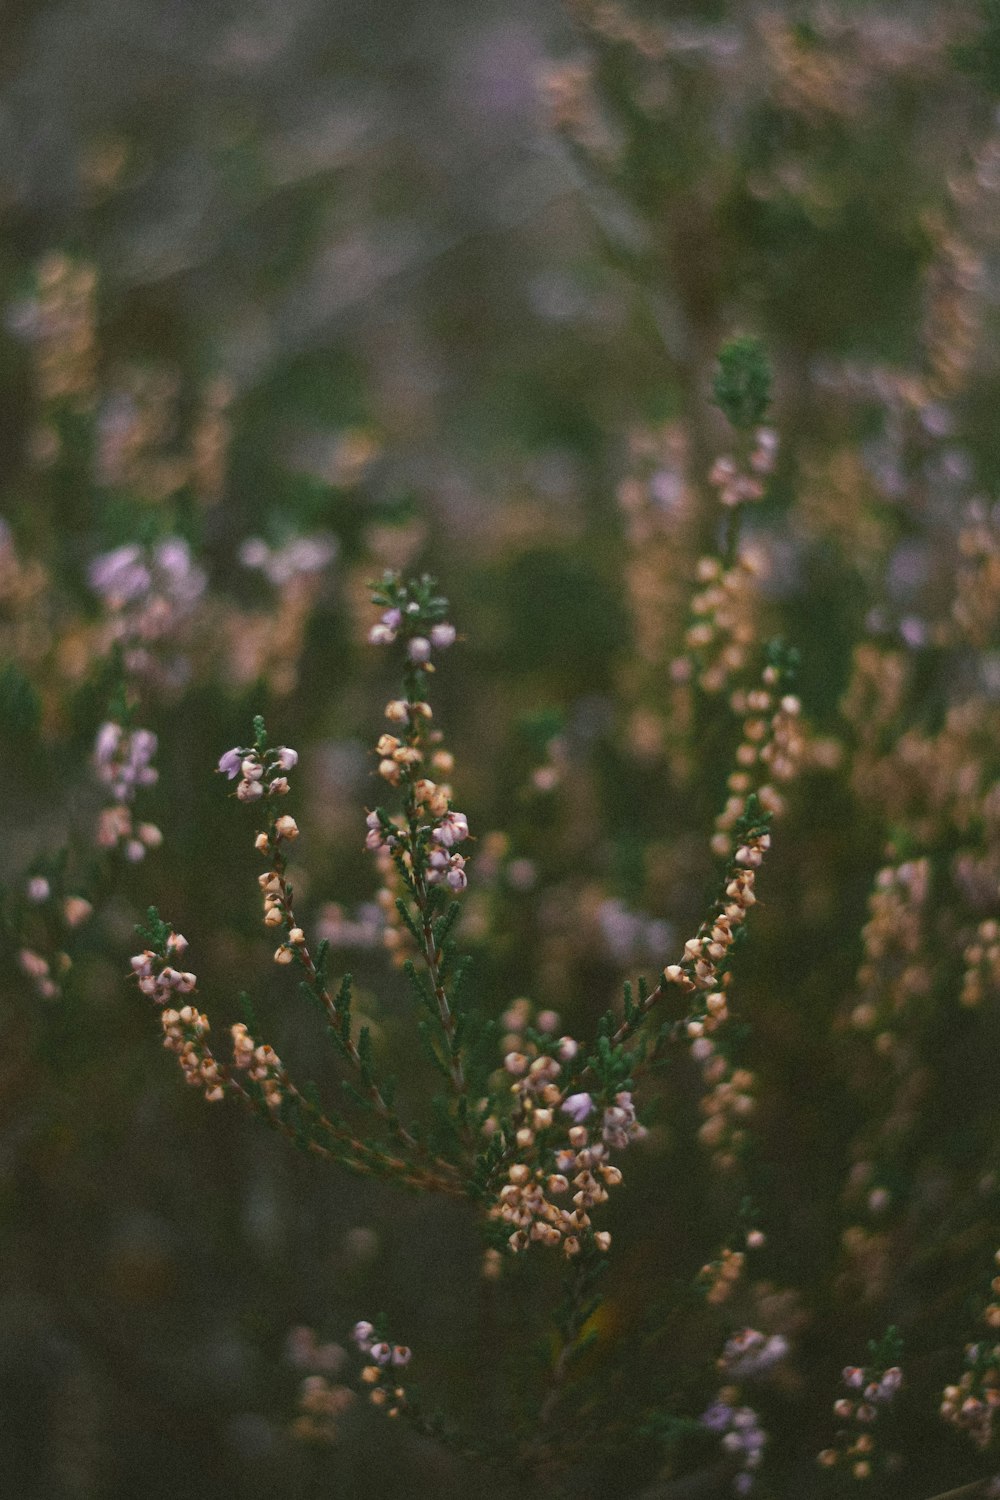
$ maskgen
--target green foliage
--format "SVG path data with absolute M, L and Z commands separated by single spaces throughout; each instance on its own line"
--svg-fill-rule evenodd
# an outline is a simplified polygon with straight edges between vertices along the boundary
M 0 732 L 13 741 L 33 741 L 38 735 L 41 717 L 41 702 L 36 689 L 18 662 L 12 660 L 5 663 L 0 670 Z
M 739 336 L 724 344 L 719 354 L 717 371 L 713 383 L 714 400 L 736 431 L 749 432 L 763 420 L 769 406 L 772 381 L 771 365 L 761 340 L 751 336 Z

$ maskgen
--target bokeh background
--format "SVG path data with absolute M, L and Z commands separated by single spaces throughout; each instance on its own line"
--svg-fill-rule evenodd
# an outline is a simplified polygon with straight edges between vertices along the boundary
M 383 950 L 362 826 L 389 672 L 367 645 L 366 581 L 387 566 L 434 571 L 462 638 L 438 676 L 439 713 L 457 757 L 455 788 L 480 840 L 463 924 L 487 1011 L 525 994 L 585 1032 L 636 971 L 655 972 L 697 925 L 714 870 L 708 842 L 737 733 L 718 694 L 683 721 L 669 664 L 682 651 L 694 562 L 719 539 L 709 466 L 731 439 L 709 393 L 718 346 L 736 330 L 757 333 L 772 355 L 780 465 L 745 527 L 758 559 L 755 636 L 794 642 L 812 747 L 781 821 L 764 904 L 740 972 L 748 1060 L 760 1079 L 754 1190 L 769 1237 L 744 1315 L 790 1336 L 795 1358 L 762 1399 L 772 1447 L 761 1495 L 817 1496 L 838 1373 L 892 1322 L 912 1350 L 913 1403 L 899 1418 L 907 1468 L 878 1492 L 918 1500 L 986 1471 L 984 1458 L 925 1415 L 957 1368 L 997 1241 L 995 977 L 976 1007 L 959 1002 L 975 927 L 996 915 L 999 644 L 996 627 L 997 355 L 1000 19 L 990 5 L 736 4 L 259 3 L 11 0 L 0 50 L 0 369 L 0 680 L 5 908 L 0 1113 L 0 1370 L 4 1486 L 21 1497 L 293 1496 L 503 1493 L 502 1483 L 355 1409 L 330 1444 L 297 1441 L 293 1327 L 340 1341 L 357 1318 L 385 1309 L 431 1399 L 487 1429 L 545 1363 L 550 1280 L 484 1285 L 477 1227 L 464 1210 L 321 1170 L 247 1119 L 186 1094 L 126 973 L 134 923 L 152 901 L 188 936 L 205 1006 L 223 1024 L 248 989 L 281 1056 L 335 1092 L 335 1061 L 260 930 L 250 826 L 211 772 L 257 711 L 302 757 L 294 810 L 304 830 L 295 882 L 308 918 L 358 977 L 363 1011 L 419 1104 L 406 994 Z M 718 1346 L 702 1322 L 642 1359 L 627 1353 L 637 1325 L 724 1243 L 746 1183 L 715 1175 L 698 1146 L 697 1078 L 680 1067 L 653 1090 L 662 1105 L 612 1216 L 617 1257 L 590 1379 L 617 1339 L 626 1353 L 615 1397 L 692 1413 Z M 160 781 L 143 804 L 165 841 L 138 865 L 97 859 L 91 744 L 123 677 L 92 563 L 119 545 L 188 543 L 191 570 L 130 689 L 159 742 Z M 934 877 L 914 948 L 891 953 L 882 993 L 915 969 L 916 1006 L 891 998 L 902 1051 L 882 1061 L 855 1015 L 873 880 L 912 857 Z M 663 1459 L 649 1433 L 607 1460 L 600 1404 L 573 1479 L 577 1495 L 641 1495 Z M 73 956 L 58 996 L 44 998 L 17 961 L 24 946 Z M 25 899 L 37 874 L 96 907 L 77 928 Z M 952 602 L 971 568 L 965 623 Z

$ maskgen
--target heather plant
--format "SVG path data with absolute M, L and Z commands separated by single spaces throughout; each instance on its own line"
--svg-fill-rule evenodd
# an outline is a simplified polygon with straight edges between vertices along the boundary
M 14 1432 L 9 1483 L 43 1496 L 381 1493 L 807 1497 L 985 1495 L 998 1468 L 996 1003 L 1000 986 L 997 579 L 995 6 L 573 4 L 508 12 L 422 7 L 393 18 L 299 0 L 273 28 L 209 3 L 189 38 L 135 10 L 112 96 L 64 87 L 57 34 L 21 10 L 0 97 L 3 197 L 15 216 L 0 262 L 9 389 L 0 450 L 0 729 L 6 757 L 0 1221 L 5 1277 L 0 1395 Z M 42 185 L 31 154 L 38 90 L 58 77 L 51 140 L 76 127 L 80 160 Z M 163 140 L 147 120 L 170 34 L 180 59 Z M 73 32 L 82 57 L 100 45 L 117 0 L 98 0 Z M 181 183 L 212 184 L 209 212 L 180 213 L 172 197 Z

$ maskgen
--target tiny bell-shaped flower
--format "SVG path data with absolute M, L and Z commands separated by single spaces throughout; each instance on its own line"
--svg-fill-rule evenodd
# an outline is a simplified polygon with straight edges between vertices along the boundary
M 582 1092 L 570 1096 L 564 1101 L 561 1107 L 563 1113 L 567 1114 L 578 1126 L 593 1112 L 594 1102 L 589 1093 Z

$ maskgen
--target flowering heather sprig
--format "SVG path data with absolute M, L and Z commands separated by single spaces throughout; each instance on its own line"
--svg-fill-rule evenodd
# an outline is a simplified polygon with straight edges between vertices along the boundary
M 373 592 L 373 602 L 383 607 L 381 618 L 368 634 L 373 645 L 402 647 L 404 695 L 386 705 L 386 718 L 400 732 L 381 735 L 376 746 L 379 776 L 402 794 L 403 808 L 394 818 L 378 807 L 367 816 L 366 848 L 381 856 L 388 852 L 396 877 L 395 909 L 402 926 L 411 938 L 424 973 L 409 959 L 405 965 L 414 992 L 431 1019 L 420 1028 L 424 1043 L 439 1070 L 447 1077 L 463 1121 L 468 1107 L 461 1043 L 461 1023 L 449 990 L 447 968 L 455 956 L 446 941 L 459 909 L 445 906 L 448 894 L 458 894 L 466 888 L 465 858 L 456 847 L 470 838 L 467 817 L 453 808 L 451 785 L 431 778 L 452 773 L 454 759 L 443 746 L 441 731 L 431 728 L 433 712 L 425 697 L 430 674 L 434 673 L 433 652 L 448 649 L 456 639 L 455 627 L 446 620 L 447 600 L 435 593 L 435 581 L 427 575 L 407 583 L 388 571 Z
M 226 1065 L 213 1054 L 206 1040 L 211 1027 L 208 1018 L 189 1003 L 177 1009 L 169 1003 L 175 996 L 192 993 L 197 985 L 195 974 L 177 969 L 173 960 L 185 951 L 188 943 L 150 908 L 147 925 L 137 930 L 147 946 L 130 961 L 140 992 L 164 1008 L 160 1015 L 165 1047 L 176 1054 L 187 1084 L 202 1088 L 208 1102 L 218 1102 L 228 1094 L 236 1097 L 303 1149 L 361 1174 L 391 1177 L 411 1186 L 454 1193 L 459 1191 L 455 1181 L 430 1167 L 423 1167 L 359 1138 L 339 1116 L 321 1106 L 313 1091 L 297 1088 L 271 1045 L 256 1042 L 247 1023 L 236 1023 L 230 1028 L 234 1061 Z
M 204 596 L 208 581 L 206 572 L 193 561 L 189 544 L 183 537 L 172 535 L 149 547 L 130 542 L 95 557 L 88 567 L 88 584 L 101 600 L 108 618 L 107 645 L 118 644 L 122 650 L 124 667 L 131 676 L 144 676 L 160 668 L 171 682 L 186 672 L 185 664 L 158 661 L 155 652 L 178 633 L 178 628 Z
M 94 911 L 94 903 L 77 892 L 67 892 L 64 860 L 59 857 L 46 861 L 46 874 L 39 870 L 25 879 L 23 903 L 20 908 L 20 920 L 13 927 L 18 942 L 17 963 L 22 973 L 30 980 L 37 995 L 43 1000 L 53 1000 L 60 996 L 64 979 L 71 969 L 73 960 L 63 945 L 68 943 L 69 934 L 89 921 Z
M 886 1452 L 877 1441 L 875 1426 L 903 1386 L 903 1373 L 899 1365 L 902 1347 L 895 1329 L 889 1329 L 882 1340 L 869 1345 L 869 1365 L 862 1367 L 849 1366 L 842 1371 L 842 1383 L 847 1394 L 838 1398 L 833 1405 L 834 1415 L 847 1425 L 837 1432 L 834 1445 L 819 1452 L 818 1461 L 824 1469 L 845 1465 L 854 1479 L 867 1480 L 877 1473 L 898 1468 L 898 1457 Z
M 346 1362 L 347 1352 L 341 1345 L 332 1343 L 318 1344 L 313 1329 L 300 1325 L 290 1331 L 286 1346 L 286 1360 L 304 1375 L 298 1394 L 297 1415 L 290 1428 L 291 1435 L 299 1441 L 329 1445 L 337 1441 L 339 1434 L 338 1420 L 355 1402 L 356 1394 L 350 1386 L 331 1380 Z
M 996 1414 L 1000 1407 L 1000 1342 L 995 1342 L 992 1336 L 1000 1329 L 1000 1273 L 991 1280 L 990 1294 L 981 1314 L 981 1320 L 991 1332 L 985 1339 L 967 1344 L 965 1350 L 966 1368 L 957 1383 L 948 1385 L 944 1390 L 940 1413 L 945 1421 L 966 1433 L 978 1448 L 985 1449 L 993 1442 Z M 1000 1268 L 1000 1250 L 994 1257 L 996 1267 Z
M 739 1390 L 733 1386 L 724 1386 L 700 1418 L 701 1423 L 709 1432 L 718 1435 L 723 1452 L 729 1457 L 738 1458 L 740 1467 L 732 1482 L 732 1492 L 738 1496 L 747 1496 L 753 1490 L 756 1472 L 762 1463 L 768 1436 L 762 1427 L 757 1413 L 751 1406 L 739 1404 Z
M 789 1347 L 787 1339 L 781 1334 L 767 1335 L 753 1328 L 743 1328 L 729 1337 L 717 1362 L 720 1372 L 731 1379 L 740 1380 L 763 1374 L 787 1356 Z
M 139 790 L 155 786 L 160 775 L 152 760 L 157 748 L 157 737 L 151 730 L 140 728 L 131 730 L 114 720 L 108 720 L 100 726 L 95 739 L 93 762 L 97 779 L 109 789 L 114 800 L 112 805 L 103 809 L 99 817 L 96 840 L 99 847 L 106 850 L 119 849 L 130 863 L 140 862 L 149 850 L 157 849 L 162 842 L 162 834 L 156 825 L 147 821 L 136 824 L 133 819 L 132 805 Z
M 712 847 L 715 854 L 725 858 L 732 846 L 732 830 L 747 811 L 748 797 L 753 792 L 766 812 L 779 817 L 784 810 L 784 800 L 775 783 L 786 784 L 794 778 L 801 762 L 805 746 L 800 724 L 801 702 L 790 690 L 798 655 L 778 642 L 772 642 L 760 686 L 748 692 L 734 692 L 730 700 L 731 709 L 743 718 L 741 741 L 735 753 L 735 768 L 727 780 L 728 797 L 725 806 L 716 819 Z
M 692 681 L 708 695 L 719 695 L 747 663 L 758 637 L 758 627 L 755 608 L 758 562 L 754 552 L 745 549 L 728 564 L 714 556 L 704 555 L 696 564 L 695 576 L 699 587 L 692 597 L 690 607 L 692 619 L 685 632 L 684 653 L 672 662 L 670 670 L 674 682 Z
M 979 1007 L 985 996 L 994 996 L 1000 989 L 1000 923 L 991 918 L 983 921 L 978 926 L 974 941 L 966 947 L 963 954 L 964 970 L 961 992 L 959 998 L 962 1005 L 967 1008 Z
M 297 823 L 290 814 L 278 812 L 276 800 L 289 794 L 288 774 L 298 763 L 297 751 L 286 746 L 269 747 L 264 722 L 258 715 L 254 722 L 254 741 L 250 747 L 233 747 L 220 758 L 217 769 L 231 780 L 237 780 L 236 799 L 266 811 L 266 828 L 255 835 L 255 850 L 267 858 L 269 867 L 258 879 L 263 899 L 263 921 L 268 930 L 283 937 L 273 955 L 278 966 L 298 965 L 303 973 L 306 991 L 323 1008 L 332 1041 L 360 1078 L 360 1090 L 352 1090 L 353 1096 L 385 1124 L 398 1144 L 407 1152 L 424 1157 L 427 1153 L 401 1124 L 391 1105 L 390 1091 L 376 1083 L 368 1028 L 362 1028 L 356 1041 L 352 1033 L 351 977 L 347 974 L 335 995 L 326 982 L 327 943 L 322 944 L 315 958 L 294 909 L 292 888 L 287 878 L 286 847 L 300 835 Z M 458 1191 L 453 1165 L 435 1157 L 436 1171 L 424 1173 L 425 1186 L 437 1182 L 445 1191 Z
M 475 1202 L 489 1245 L 483 1273 L 495 1279 L 512 1256 L 539 1246 L 561 1250 L 566 1294 L 558 1325 L 560 1336 L 540 1398 L 538 1433 L 553 1419 L 597 1303 L 593 1293 L 612 1239 L 594 1220 L 623 1176 L 615 1156 L 647 1134 L 637 1114 L 635 1077 L 670 1039 L 689 1043 L 704 1064 L 713 1063 L 714 1114 L 727 1114 L 726 1151 L 734 1151 L 752 1080 L 718 1052 L 716 1034 L 727 1018 L 732 952 L 755 899 L 755 879 L 770 844 L 769 815 L 751 792 L 731 829 L 719 896 L 676 964 L 664 970 L 657 989 L 627 996 L 624 1016 L 606 1015 L 590 1045 L 562 1032 L 558 1013 L 515 1000 L 493 1024 L 467 1009 L 452 935 L 466 884 L 465 850 L 471 839 L 468 817 L 452 803 L 453 758 L 445 748 L 427 695 L 438 653 L 456 638 L 431 579 L 406 584 L 388 574 L 374 596 L 383 613 L 372 639 L 402 656 L 403 691 L 386 705 L 387 731 L 377 739 L 377 775 L 396 795 L 396 806 L 367 812 L 364 840 L 384 879 L 379 905 L 405 935 L 407 977 L 422 1009 L 419 1035 L 446 1088 L 434 1099 L 433 1126 L 404 1127 L 394 1109 L 392 1080 L 379 1078 L 369 1029 L 352 1023 L 350 975 L 334 993 L 327 982 L 327 944 L 313 954 L 288 879 L 288 849 L 300 831 L 287 807 L 298 757 L 288 746 L 272 747 L 259 717 L 250 742 L 226 750 L 217 767 L 254 820 L 254 845 L 266 864 L 259 878 L 265 928 L 276 938 L 275 963 L 299 973 L 352 1077 L 343 1084 L 352 1110 L 361 1110 L 381 1135 L 369 1140 L 321 1104 L 315 1090 L 297 1088 L 275 1050 L 263 1040 L 246 1002 L 245 1019 L 231 1026 L 232 1059 L 224 1063 L 208 1048 L 209 1018 L 177 997 L 194 991 L 195 977 L 172 962 L 181 940 L 153 913 L 133 965 L 141 990 L 163 1007 L 164 1044 L 177 1055 L 187 1081 L 213 1102 L 232 1095 L 301 1148 L 354 1170 Z M 400 1375 L 409 1353 L 366 1322 L 354 1337 L 368 1361 L 361 1376 L 373 1403 L 465 1453 L 472 1450 L 420 1414 Z M 340 1414 L 341 1398 L 322 1370 L 310 1370 L 297 1418 L 304 1436 L 316 1436 Z M 764 1440 L 734 1409 L 742 1475 L 756 1467 Z M 724 1357 L 762 1366 L 776 1355 L 775 1344 L 750 1333 Z M 656 1004 L 679 990 L 686 1014 L 646 1028 Z M 547 1438 L 536 1437 L 520 1448 L 525 1470 L 546 1462 Z M 742 1264 L 742 1252 L 724 1253 L 719 1281 L 730 1285 Z

